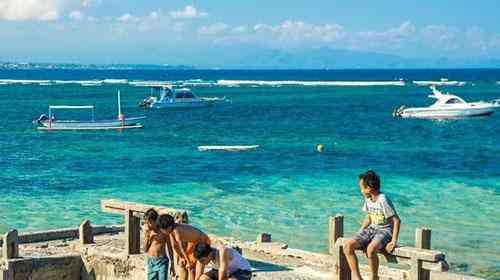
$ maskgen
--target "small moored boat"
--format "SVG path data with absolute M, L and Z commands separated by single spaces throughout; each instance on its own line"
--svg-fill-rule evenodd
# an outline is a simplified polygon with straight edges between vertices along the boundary
M 92 105 L 77 106 L 59 105 L 50 105 L 48 115 L 43 114 L 33 122 L 39 124 L 38 130 L 100 130 L 121 129 L 142 128 L 141 120 L 145 119 L 146 116 L 127 118 L 121 113 L 120 92 L 118 92 L 118 118 L 114 120 L 94 120 L 94 106 Z M 86 121 L 72 120 L 60 120 L 56 119 L 53 113 L 54 110 L 62 110 L 60 109 L 73 110 L 91 110 L 91 119 Z

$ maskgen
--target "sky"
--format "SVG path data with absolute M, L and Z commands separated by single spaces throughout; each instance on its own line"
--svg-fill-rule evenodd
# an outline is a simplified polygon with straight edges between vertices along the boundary
M 0 0 L 0 61 L 60 62 L 77 63 L 126 63 L 177 64 L 196 65 L 203 51 L 209 49 L 219 49 L 237 54 L 249 49 L 269 49 L 290 52 L 327 48 L 360 52 L 373 52 L 411 58 L 423 58 L 444 57 L 455 59 L 460 58 L 500 58 L 500 25 L 498 21 L 500 9 L 496 0 L 467 1 L 463 0 L 408 0 L 404 1 L 386 0 L 373 1 L 345 0 L 292 0 L 245 1 L 225 0 L 195 0 L 191 1 L 167 0 Z

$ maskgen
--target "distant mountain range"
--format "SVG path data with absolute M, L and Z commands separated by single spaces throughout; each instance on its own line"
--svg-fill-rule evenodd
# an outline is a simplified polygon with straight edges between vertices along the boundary
M 201 48 L 195 54 L 189 53 L 182 56 L 167 57 L 163 60 L 172 60 L 172 65 L 168 64 L 85 64 L 63 63 L 37 63 L 15 62 L 0 62 L 0 69 L 103 69 L 112 70 L 139 69 L 178 70 L 195 69 L 211 69 L 215 68 L 226 69 L 389 69 L 434 68 L 500 68 L 500 59 L 492 58 L 471 58 L 455 59 L 443 57 L 433 58 L 407 58 L 395 55 L 327 48 L 288 51 L 250 46 L 240 46 L 236 47 L 213 47 Z
M 441 57 L 439 58 L 406 58 L 394 55 L 371 52 L 363 52 L 328 48 L 288 51 L 248 47 L 241 49 L 237 52 L 229 48 L 207 49 L 201 51 L 197 56 L 197 67 L 205 67 L 210 68 L 217 67 L 222 68 L 265 69 L 360 69 L 367 68 L 371 69 L 418 68 L 500 68 L 500 59 L 476 58 L 453 59 Z

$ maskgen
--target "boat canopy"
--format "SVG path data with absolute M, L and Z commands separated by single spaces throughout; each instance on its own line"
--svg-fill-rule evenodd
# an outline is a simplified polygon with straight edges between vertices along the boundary
M 183 88 L 175 91 L 176 95 L 176 98 L 180 99 L 183 98 L 195 98 L 194 94 L 191 91 L 191 90 Z
M 51 105 L 50 104 L 49 109 L 94 109 L 94 106 L 92 105 L 81 106 L 77 106 L 59 105 Z

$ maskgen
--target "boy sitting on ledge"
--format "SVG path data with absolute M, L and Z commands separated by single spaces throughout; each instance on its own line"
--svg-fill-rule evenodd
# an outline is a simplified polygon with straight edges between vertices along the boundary
M 352 239 L 347 240 L 344 244 L 343 250 L 350 268 L 352 280 L 361 280 L 358 262 L 355 253 L 356 248 L 365 250 L 368 260 L 368 264 L 372 273 L 371 280 L 378 280 L 378 269 L 379 263 L 377 253 L 385 248 L 387 252 L 391 253 L 396 246 L 401 222 L 391 201 L 385 194 L 380 191 L 380 178 L 374 171 L 371 170 L 359 175 L 359 185 L 361 193 L 365 196 L 365 202 L 362 210 L 367 213 L 360 230 Z

